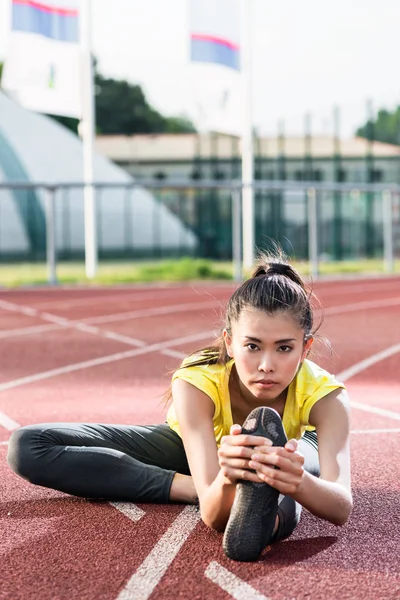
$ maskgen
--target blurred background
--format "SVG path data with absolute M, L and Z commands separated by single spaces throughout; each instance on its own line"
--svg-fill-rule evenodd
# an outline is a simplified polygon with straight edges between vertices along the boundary
M 115 0 L 111 10 L 109 1 L 39 0 L 0 0 L 0 285 L 41 282 L 92 281 L 108 282 L 205 277 L 241 279 L 258 249 L 268 249 L 276 240 L 301 268 L 315 277 L 327 274 L 399 271 L 400 239 L 400 104 L 394 57 L 398 55 L 400 6 L 395 0 L 369 0 L 326 4 L 314 0 L 270 2 L 263 0 Z

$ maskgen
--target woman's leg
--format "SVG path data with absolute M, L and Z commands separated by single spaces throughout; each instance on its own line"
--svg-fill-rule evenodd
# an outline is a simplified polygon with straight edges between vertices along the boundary
M 181 438 L 165 424 L 153 426 L 133 426 L 92 424 L 58 423 L 28 426 L 14 432 L 9 442 L 8 461 L 12 470 L 32 483 L 82 497 L 112 500 L 164 503 L 169 502 L 171 484 L 176 472 L 190 476 L 188 464 Z
M 273 537 L 273 541 L 278 541 L 287 538 L 293 532 L 299 521 L 302 509 L 301 505 L 288 496 L 280 496 L 278 507 L 278 515 L 279 521 L 278 528 Z M 304 455 L 304 470 L 318 478 L 320 474 L 318 451 L 318 441 L 316 431 L 307 431 L 299 441 L 298 451 Z

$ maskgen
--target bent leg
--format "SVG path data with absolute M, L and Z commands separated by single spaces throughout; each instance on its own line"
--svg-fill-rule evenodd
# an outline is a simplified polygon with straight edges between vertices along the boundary
M 59 423 L 37 425 L 24 427 L 14 432 L 9 440 L 8 461 L 12 470 L 32 483 L 82 497 L 116 500 L 165 503 L 169 501 L 169 492 L 175 472 L 190 474 L 183 445 L 179 436 L 166 425 L 146 426 L 135 426 L 90 424 Z
M 278 507 L 278 515 L 279 521 L 278 528 L 274 536 L 273 541 L 278 541 L 289 537 L 296 527 L 300 519 L 302 506 L 290 497 L 281 495 Z M 299 441 L 298 451 L 304 455 L 304 470 L 318 478 L 320 474 L 318 451 L 318 441 L 316 431 L 307 431 Z

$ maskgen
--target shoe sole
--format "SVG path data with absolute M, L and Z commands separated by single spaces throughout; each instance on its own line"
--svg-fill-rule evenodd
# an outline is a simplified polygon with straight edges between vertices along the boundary
M 277 511 L 279 491 L 265 483 L 258 483 L 242 480 L 237 483 L 235 498 L 223 538 L 223 550 L 228 557 L 237 561 L 255 561 L 269 542 L 274 528 Z M 274 446 L 284 446 L 287 440 L 279 414 L 273 409 L 262 407 L 251 412 L 242 427 L 243 433 L 270 438 Z

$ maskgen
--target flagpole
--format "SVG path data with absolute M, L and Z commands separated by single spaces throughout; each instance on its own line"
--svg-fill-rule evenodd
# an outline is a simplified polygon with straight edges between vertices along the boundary
M 93 186 L 94 176 L 94 163 L 93 159 L 94 147 L 95 123 L 93 68 L 91 25 L 91 0 L 81 0 L 80 22 L 81 34 L 81 83 L 82 105 L 82 119 L 80 123 L 80 133 L 83 145 L 83 169 L 84 191 L 84 214 L 85 236 L 85 269 L 87 278 L 93 278 L 97 273 L 97 251 L 96 212 L 95 191 Z
M 243 268 L 248 269 L 252 267 L 254 262 L 254 248 L 255 244 L 254 233 L 254 193 L 253 188 L 254 166 L 253 129 L 252 100 L 251 47 L 251 9 L 252 0 L 241 0 L 241 40 L 242 100 L 243 104 L 242 125 L 242 142 L 241 146 L 242 166 L 242 233 L 243 255 Z

